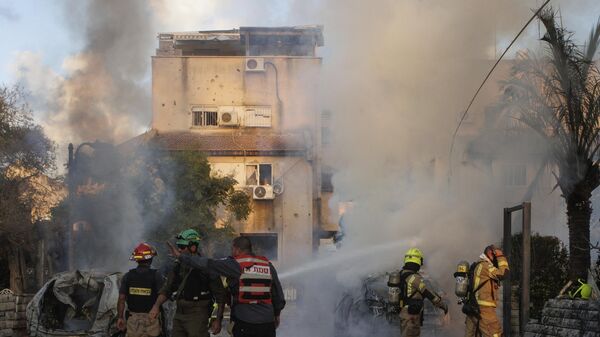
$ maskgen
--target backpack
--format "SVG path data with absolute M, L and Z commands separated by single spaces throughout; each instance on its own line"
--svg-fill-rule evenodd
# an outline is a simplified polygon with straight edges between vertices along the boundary
M 480 262 L 475 262 L 471 264 L 469 269 L 468 276 L 469 281 L 467 291 L 467 295 L 466 299 L 463 304 L 462 312 L 468 316 L 472 316 L 480 319 L 480 313 L 481 313 L 479 305 L 477 301 L 476 294 L 482 287 L 490 281 L 489 279 L 482 283 L 478 285 L 478 287 L 474 289 L 474 278 L 475 270 Z

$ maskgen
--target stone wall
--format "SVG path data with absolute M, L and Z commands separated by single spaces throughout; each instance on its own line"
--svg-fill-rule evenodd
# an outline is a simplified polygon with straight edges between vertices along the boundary
M 17 295 L 6 288 L 5 290 L 0 291 L 0 337 L 19 336 L 26 336 L 26 316 L 25 318 L 26 307 L 30 300 L 32 299 L 33 295 Z
M 600 337 L 600 301 L 570 300 L 572 299 L 554 299 L 547 301 L 544 307 L 541 321 L 532 320 L 527 326 L 525 330 L 525 337 Z

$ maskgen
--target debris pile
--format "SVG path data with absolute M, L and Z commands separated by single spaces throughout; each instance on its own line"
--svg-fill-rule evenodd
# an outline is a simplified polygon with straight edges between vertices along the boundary
M 600 302 L 592 300 L 588 301 L 582 300 L 560 299 L 551 299 L 545 304 L 540 321 L 532 321 L 525 329 L 525 337 L 568 337 L 575 336 L 600 337 Z
M 33 295 L 16 295 L 10 289 L 5 289 L 0 292 L 0 337 L 17 336 L 26 336 L 26 320 L 25 313 L 27 305 L 32 299 Z
M 27 317 L 29 336 L 36 337 L 83 335 L 90 336 L 110 336 L 116 332 L 116 308 L 118 297 L 118 285 L 122 274 L 116 273 L 80 271 L 58 273 L 40 289 L 33 298 L 27 309 Z

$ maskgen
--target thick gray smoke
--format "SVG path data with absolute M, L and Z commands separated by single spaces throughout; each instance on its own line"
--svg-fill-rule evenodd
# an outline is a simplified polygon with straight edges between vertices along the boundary
M 65 114 L 75 140 L 85 140 L 122 141 L 133 135 L 148 123 L 151 112 L 147 78 L 150 52 L 154 42 L 152 19 L 149 7 L 145 1 L 122 1 L 114 0 L 106 1 L 97 0 L 93 1 L 65 1 L 66 18 L 71 32 L 76 40 L 81 40 L 85 46 L 76 59 L 80 66 L 67 78 L 63 85 L 61 112 Z
M 13 67 L 17 79 L 31 95 L 30 100 L 38 118 L 48 134 L 59 146 L 58 160 L 66 162 L 66 146 L 69 142 L 78 143 L 97 140 L 112 142 L 120 142 L 142 132 L 150 123 L 151 112 L 150 95 L 150 57 L 155 46 L 155 32 L 152 12 L 149 3 L 145 1 L 87 0 L 83 1 L 65 0 L 62 4 L 64 12 L 61 18 L 74 44 L 82 49 L 65 59 L 60 70 L 49 68 L 40 54 L 28 51 L 17 53 Z
M 344 215 L 346 238 L 336 255 L 351 255 L 357 251 L 374 250 L 368 259 L 332 260 L 329 266 L 303 272 L 315 288 L 305 287 L 305 295 L 312 300 L 301 314 L 288 318 L 294 320 L 292 336 L 326 335 L 334 316 L 340 282 L 331 282 L 332 277 L 351 283 L 368 273 L 402 267 L 402 253 L 411 246 L 420 247 L 426 255 L 425 270 L 441 284 L 450 303 L 455 303 L 452 287 L 452 273 L 458 261 L 464 259 L 474 261 L 485 245 L 502 241 L 502 208 L 520 203 L 525 194 L 523 190 L 507 188 L 502 176 L 502 169 L 468 156 L 466 149 L 489 110 L 501 95 L 497 82 L 509 76 L 506 65 L 493 76 L 471 112 L 472 116 L 459 135 L 459 146 L 453 157 L 452 178 L 448 180 L 449 159 L 448 152 L 452 133 L 464 108 L 497 56 L 532 14 L 536 2 L 510 1 L 506 2 L 462 0 L 455 1 L 380 1 L 376 3 L 359 1 L 297 2 L 291 11 L 306 21 L 307 17 L 325 26 L 326 46 L 324 52 L 322 96 L 323 105 L 332 111 L 334 143 L 330 161 L 337 170 L 333 181 L 336 199 L 330 206 L 336 210 L 336 201 L 353 201 L 353 209 Z M 533 193 L 533 230 L 565 238 L 565 219 L 559 194 L 551 194 L 552 182 L 548 179 Z M 539 49 L 537 25 L 532 25 L 516 48 Z M 492 145 L 502 153 L 510 153 L 512 144 L 501 141 Z M 562 9 L 566 25 L 579 17 L 575 12 L 567 12 L 566 5 Z M 463 319 L 457 306 L 451 305 L 455 323 Z M 534 153 L 544 153 L 545 149 L 534 144 L 520 144 L 532 149 Z M 600 12 L 599 4 L 587 2 L 588 7 Z M 494 160 L 510 163 L 514 158 L 506 156 Z M 527 177 L 534 175 L 535 171 L 528 168 Z M 290 271 L 288 275 L 292 280 L 297 277 Z M 385 251 L 378 248 L 382 245 L 389 247 Z

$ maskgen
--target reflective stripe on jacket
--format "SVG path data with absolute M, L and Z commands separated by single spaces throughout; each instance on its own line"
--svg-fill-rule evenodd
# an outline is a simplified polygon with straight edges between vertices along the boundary
M 479 263 L 475 266 L 473 285 L 473 289 L 477 289 L 480 285 L 484 284 L 475 294 L 478 304 L 483 307 L 496 307 L 498 300 L 498 290 L 500 285 L 500 281 L 506 276 L 509 269 L 507 259 L 503 256 L 498 256 L 498 267 L 496 268 L 485 256 L 481 256 Z
M 272 278 L 269 260 L 263 256 L 241 255 L 234 257 L 241 269 L 241 274 L 239 278 L 239 284 L 237 300 L 238 303 L 251 304 L 255 304 L 259 303 L 266 304 L 271 304 L 272 302 L 271 294 Z

